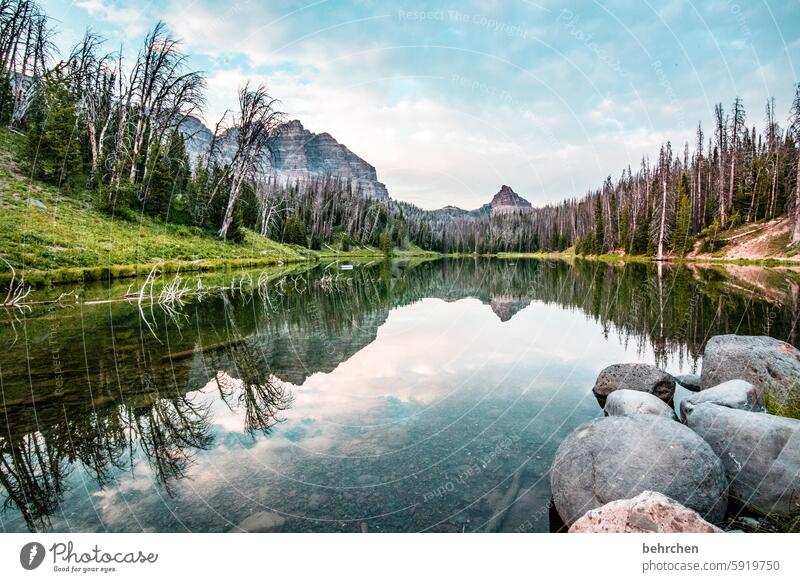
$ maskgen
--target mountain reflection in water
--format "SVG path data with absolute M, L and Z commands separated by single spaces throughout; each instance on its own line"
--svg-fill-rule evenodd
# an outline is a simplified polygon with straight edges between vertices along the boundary
M 34 307 L 30 312 L 8 312 L 9 324 L 2 326 L 0 444 L 0 524 L 4 531 L 227 531 L 255 512 L 271 512 L 284 517 L 283 531 L 544 531 L 548 530 L 549 466 L 558 443 L 579 424 L 602 413 L 590 393 L 597 372 L 610 363 L 639 360 L 657 363 L 675 373 L 695 369 L 706 338 L 719 333 L 767 334 L 796 344 L 799 277 L 792 271 L 748 267 L 712 268 L 488 259 L 364 264 L 345 272 L 326 266 L 274 278 L 257 288 L 220 290 L 174 310 L 121 302 Z

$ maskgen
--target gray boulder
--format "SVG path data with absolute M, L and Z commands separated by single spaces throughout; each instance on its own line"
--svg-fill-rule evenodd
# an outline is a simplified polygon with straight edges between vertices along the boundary
M 730 408 L 758 412 L 764 412 L 764 402 L 763 391 L 747 381 L 737 379 L 728 381 L 695 394 L 680 402 L 680 415 L 683 423 L 697 405 L 705 402 L 709 402 Z
M 41 200 L 34 198 L 27 198 L 25 202 L 26 202 L 27 205 L 43 210 L 47 209 L 47 207 Z
M 700 391 L 702 389 L 701 376 L 694 374 L 685 374 L 683 375 L 674 376 L 678 384 L 691 391 L 696 392 Z
M 593 388 L 593 392 L 601 406 L 605 404 L 605 400 L 612 391 L 624 389 L 647 392 L 656 396 L 665 402 L 670 402 L 675 390 L 675 379 L 669 374 L 650 364 L 637 363 L 612 364 L 601 371 Z
M 722 533 L 721 529 L 703 520 L 698 513 L 657 492 L 646 491 L 631 499 L 613 501 L 597 509 L 590 510 L 569 528 L 569 533 Z
M 786 514 L 800 510 L 800 421 L 793 419 L 729 408 L 711 403 L 703 403 L 696 406 L 688 418 L 688 426 L 707 442 L 723 462 L 727 476 L 730 481 L 729 495 L 754 510 L 764 514 L 771 513 Z
M 550 474 L 551 486 L 555 507 L 565 524 L 571 525 L 586 512 L 618 499 L 629 499 L 645 491 L 656 491 L 699 513 L 702 518 L 714 523 L 722 522 L 727 507 L 726 480 L 722 463 L 707 443 L 684 425 L 659 416 L 631 415 L 599 418 L 580 426 L 563 441 L 556 453 Z
M 612 392 L 607 398 L 604 407 L 604 411 L 607 416 L 621 416 L 639 414 L 646 414 L 662 416 L 674 419 L 676 418 L 674 411 L 663 401 L 650 393 L 624 389 Z
M 800 400 L 800 351 L 788 343 L 766 336 L 719 335 L 709 339 L 705 348 L 701 375 L 702 387 L 706 389 L 733 379 L 740 379 L 748 381 L 769 394 L 778 403 L 786 403 L 792 400 Z

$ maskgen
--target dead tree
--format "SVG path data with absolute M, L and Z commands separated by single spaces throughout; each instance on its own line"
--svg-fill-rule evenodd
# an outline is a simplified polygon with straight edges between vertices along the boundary
M 229 178 L 228 200 L 223 221 L 218 233 L 221 238 L 226 239 L 229 228 L 233 220 L 233 213 L 240 194 L 242 185 L 246 179 L 250 178 L 263 159 L 263 154 L 269 150 L 270 144 L 277 129 L 283 121 L 284 114 L 276 109 L 278 101 L 269 95 L 265 86 L 260 85 L 253 90 L 247 83 L 239 92 L 239 113 L 234 125 L 236 132 L 236 149 L 230 162 L 227 175 L 220 179 Z

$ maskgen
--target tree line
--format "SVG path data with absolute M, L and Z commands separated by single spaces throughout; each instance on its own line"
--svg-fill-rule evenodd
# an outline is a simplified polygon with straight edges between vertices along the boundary
M 643 156 L 638 168 L 626 167 L 617 180 L 607 177 L 601 187 L 588 191 L 585 196 L 542 207 L 501 214 L 452 212 L 414 213 L 415 218 L 429 222 L 420 246 L 448 252 L 486 253 L 510 251 L 562 251 L 573 246 L 578 254 L 593 255 L 621 250 L 629 254 L 649 255 L 658 258 L 683 255 L 697 247 L 702 251 L 714 251 L 725 242 L 722 232 L 754 222 L 779 218 L 790 220 L 789 246 L 800 245 L 800 87 L 798 83 L 786 125 L 782 126 L 777 117 L 774 97 L 766 102 L 761 130 L 756 124 L 748 125 L 744 102 L 737 97 L 727 112 L 721 103 L 715 106 L 714 125 L 709 136 L 699 123 L 693 147 L 686 143 L 676 152 L 670 142 L 663 144 L 655 161 Z

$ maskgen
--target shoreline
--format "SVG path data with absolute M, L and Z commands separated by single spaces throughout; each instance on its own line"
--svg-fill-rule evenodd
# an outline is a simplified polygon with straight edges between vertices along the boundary
M 17 280 L 35 288 L 51 285 L 85 282 L 112 281 L 146 276 L 154 267 L 161 273 L 198 273 L 225 272 L 238 268 L 249 268 L 335 261 L 342 259 L 355 260 L 383 260 L 387 258 L 381 251 L 368 249 L 363 251 L 329 252 L 309 251 L 305 255 L 300 253 L 295 257 L 256 257 L 157 261 L 153 262 L 79 267 L 68 266 L 55 269 L 17 269 Z M 639 255 L 577 255 L 570 253 L 548 252 L 518 253 L 508 252 L 489 254 L 446 254 L 418 249 L 408 251 L 395 251 L 388 259 L 403 259 L 422 258 L 429 259 L 452 258 L 495 258 L 505 260 L 521 259 L 538 260 L 558 260 L 569 262 L 577 259 L 611 264 L 628 263 L 681 265 L 679 264 L 757 266 L 768 268 L 800 267 L 800 260 L 788 259 L 732 259 L 701 257 L 669 258 L 659 261 L 652 257 Z M 0 285 L 7 285 L 11 280 L 11 272 L 0 273 Z
M 668 257 L 661 260 L 645 255 L 617 255 L 613 254 L 595 255 L 577 255 L 573 253 L 561 252 L 537 252 L 533 253 L 499 253 L 492 255 L 483 255 L 506 259 L 525 258 L 547 260 L 573 260 L 577 259 L 610 263 L 649 263 L 656 264 L 661 263 L 673 265 L 682 264 L 726 264 L 748 266 L 777 267 L 795 266 L 800 268 L 800 260 L 792 258 L 777 258 L 737 259 L 717 257 L 684 257 L 680 258 Z
M 314 251 L 306 249 L 307 254 L 298 253 L 296 257 L 281 257 L 272 255 L 268 257 L 214 258 L 203 258 L 191 260 L 177 260 L 155 261 L 140 263 L 101 265 L 85 267 L 67 266 L 54 269 L 16 269 L 16 282 L 38 288 L 54 285 L 74 283 L 108 282 L 146 276 L 156 267 L 160 274 L 185 273 L 222 273 L 240 268 L 249 269 L 268 266 L 295 265 L 307 263 L 316 265 L 321 262 L 331 262 L 341 259 L 384 260 L 385 254 L 379 251 L 343 252 L 339 253 Z M 431 258 L 439 258 L 443 255 L 429 251 L 396 251 L 389 259 Z M 6 285 L 12 280 L 11 271 L 0 272 L 0 285 Z

